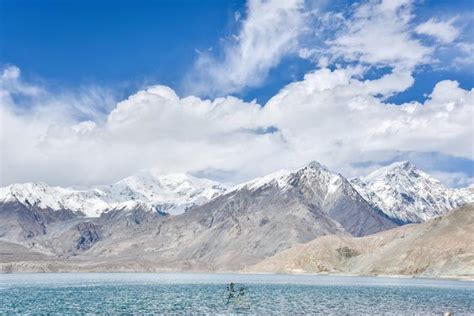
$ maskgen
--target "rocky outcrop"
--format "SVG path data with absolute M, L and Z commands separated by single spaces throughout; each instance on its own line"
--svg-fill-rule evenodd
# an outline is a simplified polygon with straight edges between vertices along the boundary
M 83 223 L 78 223 L 75 227 L 79 233 L 79 237 L 76 241 L 76 250 L 86 250 L 90 248 L 97 242 L 103 239 L 103 235 L 101 229 L 101 227 L 89 222 L 81 222 Z

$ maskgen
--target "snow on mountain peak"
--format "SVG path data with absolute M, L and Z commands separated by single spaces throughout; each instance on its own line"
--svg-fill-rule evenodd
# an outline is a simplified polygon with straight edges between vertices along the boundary
M 329 168 L 322 164 L 317 161 L 314 160 L 310 162 L 307 165 L 300 169 L 310 168 L 308 169 L 317 170 L 324 170 L 332 173 Z
M 408 161 L 403 161 L 399 162 L 395 162 L 387 166 L 379 168 L 361 179 L 366 182 L 370 182 L 375 181 L 381 178 L 384 178 L 388 180 L 395 181 L 399 179 L 404 177 L 408 178 L 413 177 L 420 177 L 431 178 L 431 182 L 432 181 L 440 182 L 439 181 L 431 177 L 424 172 L 418 169 L 415 165 Z
M 322 185 L 322 186 L 327 188 L 328 192 L 326 193 L 331 193 L 336 191 L 339 186 L 344 182 L 345 178 L 341 175 L 332 171 L 327 167 L 314 160 L 307 165 L 296 172 L 299 177 L 305 179 L 312 181 L 316 181 Z
M 421 222 L 441 215 L 452 209 L 473 201 L 473 197 L 467 190 L 459 189 L 452 189 L 444 187 L 441 182 L 435 179 L 428 174 L 420 170 L 414 165 L 407 161 L 401 161 L 381 168 L 371 173 L 367 176 L 352 180 L 352 183 L 363 197 L 390 217 L 401 222 Z
M 82 213 L 88 216 L 98 216 L 101 210 L 108 208 L 110 205 L 102 199 L 104 193 L 96 190 L 82 190 L 69 188 L 55 187 L 51 187 L 44 183 L 26 183 L 22 184 L 14 184 L 0 189 L 0 202 L 4 203 L 16 201 L 27 206 L 33 206 L 41 209 L 62 210 L 70 210 L 78 213 Z
M 233 188 L 232 191 L 238 190 L 244 188 L 251 190 L 253 190 L 269 185 L 273 184 L 280 188 L 284 188 L 287 184 L 287 179 L 290 173 L 291 172 L 285 169 L 280 170 L 261 177 L 256 178 L 247 182 L 240 184 Z
M 250 190 L 254 190 L 268 186 L 274 185 L 281 190 L 287 189 L 293 186 L 296 178 L 300 180 L 310 182 L 308 185 L 312 185 L 318 183 L 323 187 L 327 188 L 327 190 L 332 192 L 336 190 L 342 182 L 342 176 L 331 171 L 326 167 L 318 162 L 313 161 L 296 170 L 289 170 L 283 169 L 273 173 L 260 177 L 239 185 L 234 188 L 233 191 L 243 188 Z
M 138 203 L 146 209 L 151 210 L 155 209 L 172 214 L 180 214 L 192 206 L 202 204 L 226 191 L 224 186 L 214 181 L 185 174 L 161 174 L 155 171 L 143 171 L 110 185 L 105 185 L 82 189 L 51 187 L 43 183 L 36 183 L 14 184 L 0 189 L 0 202 L 8 202 L 17 201 L 26 205 L 30 205 L 44 209 L 59 210 L 67 209 L 84 214 L 89 217 L 95 217 L 108 210 L 115 209 L 129 209 Z
M 199 178 L 186 174 L 161 174 L 153 171 L 145 171 L 119 181 L 115 186 L 121 189 L 127 189 L 139 195 L 152 202 L 188 203 L 194 201 L 195 199 L 208 200 L 222 193 L 227 189 L 222 185 L 209 179 Z

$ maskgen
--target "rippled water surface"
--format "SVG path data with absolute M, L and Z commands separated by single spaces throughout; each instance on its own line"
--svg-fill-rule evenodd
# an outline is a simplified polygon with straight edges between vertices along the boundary
M 271 313 L 374 314 L 439 314 L 446 311 L 450 311 L 456 314 L 474 314 L 474 282 L 422 279 L 400 279 L 368 277 L 301 276 L 279 275 L 196 274 L 148 273 L 76 273 L 72 274 L 0 274 L 0 313 L 69 314 L 94 313 L 250 313 L 267 314 Z M 234 290 L 230 292 L 227 285 L 231 282 L 235 283 Z

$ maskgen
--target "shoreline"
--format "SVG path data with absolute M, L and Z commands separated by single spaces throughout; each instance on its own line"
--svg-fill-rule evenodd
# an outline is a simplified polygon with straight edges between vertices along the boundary
M 109 270 L 91 269 L 51 269 L 31 270 L 27 269 L 23 270 L 7 271 L 6 272 L 4 269 L 0 270 L 0 275 L 37 274 L 192 274 L 196 275 L 201 274 L 220 275 L 231 274 L 236 275 L 263 276 L 267 275 L 272 276 L 297 276 L 338 277 L 367 277 L 393 279 L 414 279 L 437 280 L 448 280 L 455 281 L 474 282 L 474 276 L 433 275 L 415 275 L 393 274 L 374 274 L 338 273 L 326 273 L 304 272 L 287 272 L 235 271 L 190 270 L 159 269 L 153 270 L 143 270 L 113 269 Z

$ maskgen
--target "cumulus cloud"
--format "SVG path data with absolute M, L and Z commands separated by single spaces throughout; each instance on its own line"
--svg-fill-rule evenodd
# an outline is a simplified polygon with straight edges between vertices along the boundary
M 427 21 L 423 23 L 418 25 L 414 30 L 419 34 L 427 35 L 432 37 L 445 44 L 450 43 L 457 39 L 460 34 L 460 30 L 452 24 L 457 20 L 455 18 L 445 21 L 440 21 L 436 19 L 432 18 Z
M 240 91 L 245 88 L 258 86 L 267 77 L 269 70 L 279 64 L 282 58 L 291 53 L 296 53 L 298 38 L 305 30 L 304 0 L 249 0 L 247 6 L 247 16 L 242 22 L 240 32 L 231 41 L 227 41 L 223 48 L 223 57 L 217 57 L 207 53 L 201 53 L 192 72 L 187 78 L 185 85 L 188 92 L 195 95 L 213 96 L 221 96 Z
M 337 169 L 345 168 L 348 162 L 389 160 L 398 151 L 437 151 L 456 156 L 460 156 L 472 159 L 474 154 L 472 143 L 473 135 L 472 118 L 474 102 L 474 91 L 461 89 L 456 81 L 440 81 L 424 104 L 409 103 L 398 106 L 384 103 L 373 95 L 377 93 L 372 88 L 385 78 L 366 81 L 359 80 L 351 76 L 351 72 L 346 69 L 332 71 L 324 69 L 307 75 L 303 81 L 291 84 L 268 102 L 266 109 L 290 143 L 295 143 L 302 156 L 308 160 L 316 156 L 325 163 Z
M 41 141 L 47 137 L 49 131 L 59 126 L 72 126 L 79 123 L 84 126 L 83 120 L 91 119 L 100 123 L 116 103 L 114 94 L 110 90 L 93 87 L 84 87 L 73 91 L 56 89 L 54 93 L 44 86 L 39 84 L 24 81 L 21 77 L 21 70 L 15 66 L 8 66 L 0 70 L 0 184 L 15 182 L 36 181 L 45 181 L 53 183 L 64 183 L 69 170 L 58 168 L 58 175 L 53 167 L 54 161 L 47 151 L 40 148 Z M 64 135 L 64 139 L 67 139 L 68 135 Z
M 2 103 L 2 126 L 1 146 L 2 152 L 2 184 L 21 181 L 42 180 L 55 184 L 80 184 L 105 183 L 117 180 L 143 168 L 157 167 L 165 172 L 208 172 L 212 170 L 228 175 L 227 181 L 236 182 L 283 168 L 293 168 L 315 159 L 350 176 L 358 172 L 351 167 L 356 162 L 387 160 L 403 151 L 430 151 L 474 159 L 472 122 L 474 101 L 474 91 L 461 89 L 456 81 L 440 81 L 424 103 L 408 103 L 399 106 L 382 102 L 377 96 L 400 90 L 409 85 L 412 79 L 404 74 L 391 74 L 372 80 L 360 80 L 358 68 L 332 70 L 322 69 L 307 74 L 303 80 L 287 85 L 264 106 L 254 103 L 248 103 L 232 96 L 210 100 L 191 97 L 180 98 L 170 87 L 156 86 L 140 91 L 117 104 L 102 122 L 84 121 L 70 119 L 53 121 L 43 116 L 19 115 Z M 401 80 L 393 80 L 392 76 L 401 76 Z

